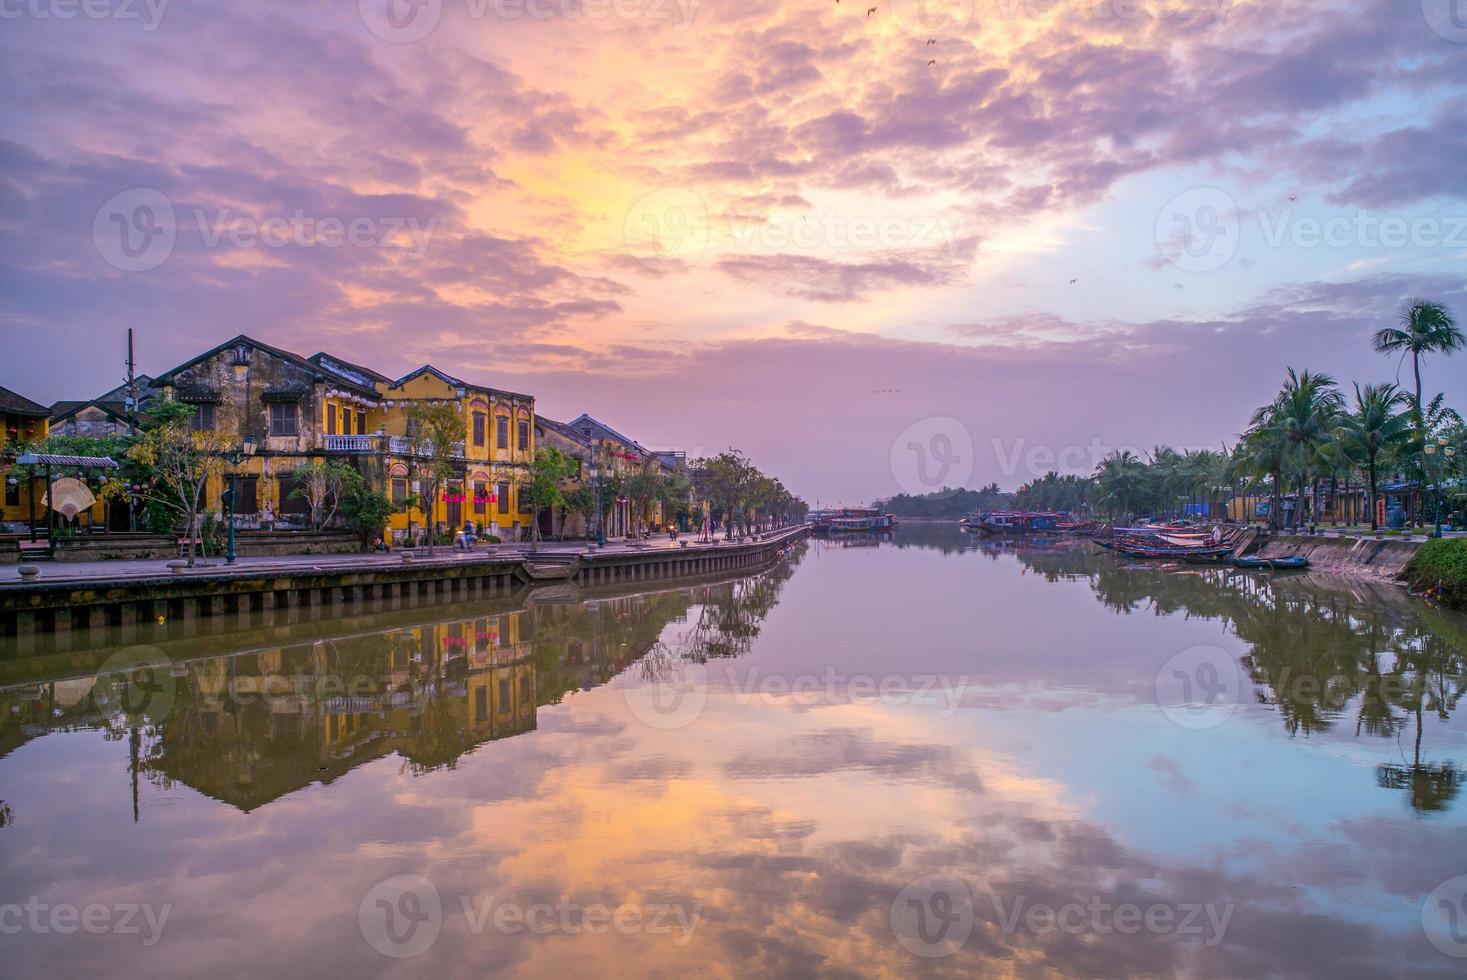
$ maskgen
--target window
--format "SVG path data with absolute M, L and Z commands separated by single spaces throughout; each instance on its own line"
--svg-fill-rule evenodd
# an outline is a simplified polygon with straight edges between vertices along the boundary
M 310 506 L 308 499 L 303 495 L 296 495 L 296 488 L 303 488 L 301 483 L 293 477 L 280 477 L 278 481 L 280 498 L 279 513 L 299 515 L 309 514 Z
M 365 410 L 358 410 L 356 414 L 356 434 L 366 434 L 367 430 L 367 414 Z
M 483 446 L 487 435 L 487 417 L 485 413 L 477 411 L 472 414 L 473 440 L 474 445 L 479 446 Z
M 20 483 L 10 484 L 7 479 L 5 490 L 5 506 L 18 507 L 20 504 Z
M 211 431 L 215 428 L 216 406 L 212 403 L 200 403 L 195 405 L 194 416 L 191 425 L 194 432 Z
M 292 402 L 271 402 L 270 407 L 270 436 L 298 436 L 298 405 Z
M 473 509 L 475 513 L 481 514 L 485 513 L 487 503 L 488 489 L 486 483 L 480 481 L 473 484 Z
M 507 449 L 509 441 L 509 417 L 502 415 L 496 418 L 497 425 L 496 434 L 496 448 L 501 449 Z
M 487 695 L 488 693 L 487 688 L 482 686 L 475 689 L 475 719 L 482 719 L 488 715 Z
M 252 477 L 239 477 L 236 482 L 238 496 L 235 502 L 235 513 L 242 515 L 253 515 L 258 513 L 258 478 Z
M 408 492 L 408 480 L 404 477 L 393 477 L 390 482 L 391 488 L 390 494 L 393 504 L 400 507 L 406 503 Z
M 326 406 L 326 433 L 330 435 L 337 435 L 337 409 L 336 405 L 328 403 Z
M 497 508 L 500 514 L 508 512 L 510 504 L 510 485 L 506 482 L 498 484 L 497 490 Z
M 528 420 L 521 420 L 518 424 L 518 443 L 517 448 L 522 451 L 530 449 L 530 428 Z

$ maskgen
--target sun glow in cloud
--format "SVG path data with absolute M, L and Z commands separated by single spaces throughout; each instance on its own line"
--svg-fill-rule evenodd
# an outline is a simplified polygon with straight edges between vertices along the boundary
M 428 360 L 539 395 L 549 415 L 600 409 L 660 444 L 731 445 L 797 461 L 788 481 L 814 493 L 816 479 L 836 479 L 855 497 L 889 490 L 878 453 L 847 465 L 788 435 L 790 415 L 841 425 L 867 390 L 902 388 L 907 397 L 880 407 L 893 430 L 934 410 L 984 425 L 978 379 L 1001 401 L 1053 382 L 1070 391 L 1078 371 L 1114 373 L 1125 352 L 1146 349 L 1163 377 L 1213 371 L 1247 390 L 1235 409 L 1187 407 L 1127 441 L 1213 443 L 1232 434 L 1289 359 L 1365 380 L 1382 373 L 1365 340 L 1407 293 L 1425 292 L 1462 307 L 1461 246 L 1447 236 L 1381 249 L 1357 234 L 1337 247 L 1302 245 L 1298 223 L 1371 213 L 1447 223 L 1466 213 L 1467 45 L 1429 17 L 1382 2 L 1274 4 L 1193 0 L 1148 3 L 896 0 L 883 4 L 693 2 L 534 7 L 444 1 L 383 18 L 385 0 L 357 4 L 212 10 L 171 5 L 152 29 L 121 21 L 7 20 L 2 72 L 10 93 L 0 138 L 9 201 L 0 328 L 41 399 L 85 397 L 115 384 L 115 358 L 77 365 L 64 351 L 115 346 L 125 325 L 140 329 L 146 369 L 163 370 L 236 331 L 307 352 L 352 337 L 353 355 L 392 374 Z M 199 231 L 226 216 L 261 220 L 297 214 L 431 229 L 402 249 L 379 243 L 222 246 Z M 138 188 L 160 191 L 176 214 L 179 236 L 157 268 L 131 273 L 92 232 L 100 208 Z M 854 373 L 850 397 L 812 403 L 767 370 L 794 357 L 808 375 L 839 361 Z M 1101 404 L 1080 413 L 1052 398 L 1054 417 L 1032 421 L 1078 442 L 1134 420 Z M 1335 314 L 1327 346 L 1290 298 L 1317 294 Z M 725 406 L 760 404 L 782 398 L 786 420 L 767 428 Z M 1199 230 L 1218 233 L 1200 257 L 1177 252 Z M 1291 222 L 1270 242 L 1258 215 Z M 992 359 L 1022 336 L 1022 361 Z M 1268 335 L 1270 358 L 1258 358 L 1248 339 Z M 1204 211 L 1175 213 L 1202 193 Z

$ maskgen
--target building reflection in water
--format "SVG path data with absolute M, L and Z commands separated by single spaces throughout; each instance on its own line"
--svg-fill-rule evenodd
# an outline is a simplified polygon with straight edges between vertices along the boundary
M 793 569 L 792 563 L 753 577 L 664 592 L 607 596 L 577 602 L 530 604 L 523 608 L 190 659 L 185 649 L 138 648 L 154 669 L 43 681 L 0 689 L 0 758 L 35 737 L 57 731 L 101 729 L 107 739 L 128 740 L 135 815 L 138 779 L 149 780 L 166 789 L 179 783 L 247 812 L 316 782 L 329 783 L 360 765 L 395 753 L 415 773 L 450 767 L 476 746 L 535 730 L 537 709 L 603 684 L 646 655 L 666 656 L 663 632 L 670 623 L 686 623 L 693 609 L 697 620 L 680 641 L 680 655 L 693 659 L 736 656 L 746 650 Z

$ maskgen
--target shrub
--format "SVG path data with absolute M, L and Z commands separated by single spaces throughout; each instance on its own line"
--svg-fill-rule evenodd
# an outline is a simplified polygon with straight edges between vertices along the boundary
M 1445 605 L 1459 609 L 1467 609 L 1467 539 L 1455 538 L 1430 539 L 1420 547 L 1408 563 L 1402 575 L 1412 589 L 1435 596 Z

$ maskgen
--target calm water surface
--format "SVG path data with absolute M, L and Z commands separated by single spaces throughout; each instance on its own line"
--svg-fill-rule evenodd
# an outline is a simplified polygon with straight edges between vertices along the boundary
M 1467 728 L 1461 715 L 1467 623 L 1386 589 L 1208 569 L 1129 568 L 1082 545 L 974 541 L 949 528 L 907 525 L 890 542 L 812 542 L 766 573 L 654 592 L 602 591 L 413 610 L 26 659 L 0 650 L 0 959 L 7 975 L 401 975 L 967 974 L 1033 976 L 1460 976 L 1467 972 L 1467 870 Z

